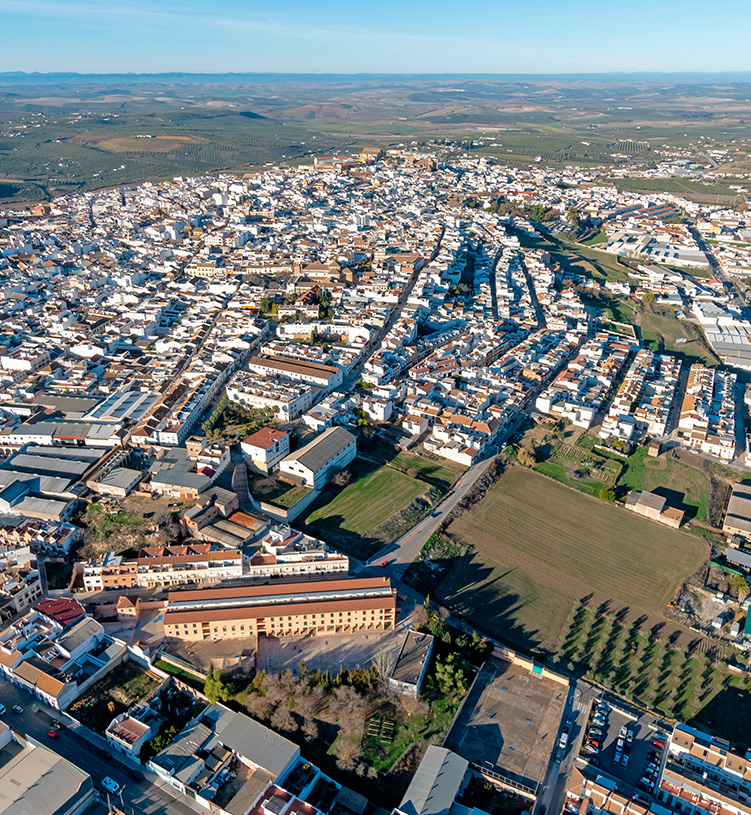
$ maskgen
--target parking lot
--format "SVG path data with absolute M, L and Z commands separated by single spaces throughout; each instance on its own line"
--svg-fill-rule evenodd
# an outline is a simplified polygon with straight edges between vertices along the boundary
M 609 711 L 598 719 L 598 704 L 593 705 L 593 715 L 590 719 L 590 726 L 584 741 L 585 751 L 588 738 L 592 737 L 600 745 L 599 752 L 585 753 L 584 757 L 590 762 L 631 787 L 647 792 L 652 792 L 651 788 L 646 782 L 642 782 L 649 774 L 656 775 L 656 771 L 650 771 L 647 766 L 652 763 L 659 767 L 663 758 L 663 751 L 654 744 L 662 730 L 660 723 L 651 715 L 639 715 L 637 711 L 631 711 L 606 698 L 605 703 L 609 706 Z

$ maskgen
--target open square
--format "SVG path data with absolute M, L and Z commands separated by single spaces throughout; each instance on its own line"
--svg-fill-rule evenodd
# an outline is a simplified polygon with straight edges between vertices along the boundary
M 444 746 L 468 760 L 500 773 L 534 790 L 543 778 L 555 745 L 567 693 L 566 686 L 500 659 L 492 658 L 484 666 Z

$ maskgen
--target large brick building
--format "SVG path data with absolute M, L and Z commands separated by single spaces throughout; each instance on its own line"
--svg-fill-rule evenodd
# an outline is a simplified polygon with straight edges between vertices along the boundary
M 279 635 L 300 635 L 316 633 L 351 633 L 392 628 L 396 622 L 396 590 L 392 589 L 388 578 L 375 577 L 289 583 L 275 582 L 271 585 L 208 589 L 171 592 L 163 620 L 165 636 L 185 640 L 213 640 L 257 637 L 262 634 Z

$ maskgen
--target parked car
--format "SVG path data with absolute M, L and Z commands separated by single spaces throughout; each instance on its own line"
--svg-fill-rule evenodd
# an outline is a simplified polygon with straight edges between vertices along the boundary
M 629 757 L 628 753 L 624 753 L 622 757 L 621 763 L 623 767 L 627 767 L 628 763 Z
M 5 706 L 0 703 L 0 715 L 5 714 L 6 710 Z
M 584 749 L 585 754 L 590 755 L 596 755 L 600 752 L 598 748 L 593 746 L 594 745 L 587 745 Z
M 653 746 L 660 750 L 664 750 L 664 743 L 659 740 L 655 739 L 652 743 Z
M 631 729 L 627 729 L 626 735 L 626 739 L 627 743 L 631 744 L 633 742 L 634 734 L 633 730 Z
M 145 780 L 145 776 L 141 771 L 134 769 L 129 771 L 129 776 L 135 780 L 135 781 L 140 782 Z
M 622 751 L 625 743 L 623 738 L 618 738 L 616 743 L 617 749 L 617 750 Z
M 120 785 L 111 778 L 109 777 L 104 777 L 102 781 L 102 785 L 109 793 L 116 794 L 120 792 Z
M 619 732 L 619 736 L 624 739 L 627 737 L 627 729 L 625 725 L 621 727 Z

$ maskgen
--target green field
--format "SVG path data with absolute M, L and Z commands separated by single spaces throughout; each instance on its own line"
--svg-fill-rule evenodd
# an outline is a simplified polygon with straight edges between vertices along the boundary
M 456 542 L 473 549 L 439 586 L 438 594 L 451 609 L 462 614 L 492 634 L 523 647 L 553 648 L 561 633 L 561 627 L 574 602 L 584 597 L 658 615 L 674 594 L 681 581 L 693 573 L 709 555 L 707 545 L 697 538 L 662 526 L 619 507 L 593 499 L 526 469 L 514 468 L 507 472 L 479 504 L 453 522 L 447 531 Z
M 636 321 L 636 310 L 631 302 L 621 299 L 613 299 L 605 306 L 604 311 L 611 321 L 631 325 Z
M 400 451 L 394 456 L 393 449 L 386 445 L 380 445 L 370 455 L 389 464 L 404 473 L 415 471 L 420 479 L 433 483 L 445 488 L 449 488 L 466 469 L 464 466 L 448 460 L 442 460 L 438 462 L 420 455 L 406 451 Z
M 679 178 L 614 178 L 608 180 L 621 190 L 628 191 L 650 192 L 655 191 L 674 193 L 692 198 L 711 199 L 717 196 L 734 196 L 735 192 L 726 183 L 720 182 L 709 185 L 696 181 Z
M 607 280 L 627 280 L 627 268 L 617 262 L 616 256 L 611 253 L 569 242 L 553 235 L 539 236 L 531 236 L 520 232 L 517 236 L 522 246 L 541 249 L 550 253 L 553 260 L 559 263 L 565 271 L 594 279 L 603 282 Z
M 641 332 L 644 341 L 656 351 L 672 353 L 685 360 L 689 363 L 700 362 L 708 366 L 713 366 L 717 364 L 699 329 L 694 324 L 669 316 L 646 313 L 642 313 L 640 319 Z M 687 341 L 679 344 L 675 341 L 684 337 Z
M 639 449 L 626 460 L 623 472 L 618 484 L 631 490 L 644 490 L 664 496 L 670 505 L 678 508 L 700 521 L 706 521 L 710 489 L 710 482 L 704 472 L 682 463 L 665 457 L 659 459 L 650 459 L 644 449 Z M 661 464 L 660 468 L 649 466 L 649 462 Z
M 363 536 L 385 521 L 425 491 L 426 483 L 410 477 L 393 468 L 386 466 L 375 469 L 357 466 L 352 468 L 358 475 L 355 481 L 333 496 L 324 493 L 306 518 L 306 524 L 331 532 L 343 532 Z

